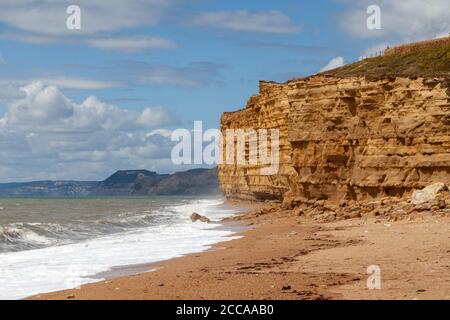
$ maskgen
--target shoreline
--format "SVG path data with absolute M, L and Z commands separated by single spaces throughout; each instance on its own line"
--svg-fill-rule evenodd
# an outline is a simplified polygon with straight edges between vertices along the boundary
M 264 205 L 258 204 L 252 205 L 243 203 L 244 212 L 234 217 L 223 219 L 224 223 L 239 223 L 244 227 L 252 228 L 235 234 L 243 237 L 213 244 L 210 250 L 145 265 L 154 270 L 83 285 L 80 288 L 36 295 L 26 298 L 33 300 L 62 299 L 135 299 L 140 300 L 197 299 L 299 299 L 303 300 L 318 299 L 450 299 L 450 275 L 449 268 L 450 244 L 447 239 L 450 228 L 450 216 L 427 214 L 415 219 L 391 219 L 384 217 L 361 217 L 330 222 L 318 222 L 298 214 L 293 210 L 285 210 L 273 204 Z M 372 265 L 380 265 L 382 285 L 380 290 L 369 290 L 366 286 L 368 276 L 367 268 Z
M 1 236 L 13 234 L 11 244 L 4 242 L 2 248 L 7 252 L 1 253 L 0 268 L 3 272 L 0 296 L 6 300 L 24 299 L 33 295 L 45 292 L 53 292 L 117 277 L 137 274 L 150 270 L 148 264 L 203 251 L 209 249 L 211 244 L 230 239 L 228 236 L 236 232 L 236 228 L 231 225 L 225 228 L 217 224 L 191 223 L 191 213 L 196 211 L 209 216 L 213 220 L 218 221 L 225 217 L 237 214 L 235 209 L 222 206 L 225 198 L 214 196 L 205 197 L 151 198 L 141 201 L 116 199 L 112 201 L 97 200 L 93 202 L 80 200 L 73 205 L 64 201 L 56 204 L 51 200 L 44 200 L 39 203 L 23 201 L 7 203 L 7 207 L 18 207 L 21 212 L 27 212 L 26 207 L 32 206 L 35 211 L 52 212 L 57 210 L 66 213 L 67 218 L 44 217 L 37 223 L 27 217 L 17 217 L 28 223 L 9 224 L 6 216 L 6 229 L 1 231 Z M 33 244 L 35 239 L 42 241 L 42 247 L 14 251 L 10 249 L 14 244 L 18 247 Z M 84 238 L 75 236 L 80 229 Z M 64 211 L 63 205 L 74 209 Z
M 162 268 L 158 265 L 163 262 L 186 257 L 190 255 L 223 249 L 220 247 L 216 248 L 216 245 L 225 242 L 233 240 L 234 239 L 230 239 L 210 244 L 205 246 L 206 248 L 201 251 L 191 253 L 187 253 L 180 256 L 162 260 L 153 262 L 120 266 L 114 266 L 109 270 L 87 277 L 94 279 L 98 278 L 99 282 L 112 280 L 117 278 L 133 276 L 138 274 L 157 271 L 157 270 Z M 212 229 L 223 229 L 232 232 L 230 235 L 224 236 L 225 239 L 229 238 L 240 237 L 240 234 L 249 229 L 234 221 L 226 222 L 220 221 L 217 226 Z
M 81 277 L 90 280 L 80 285 L 94 284 L 99 282 L 108 281 L 118 278 L 134 276 L 143 273 L 152 272 L 161 268 L 159 264 L 165 261 L 169 261 L 173 259 L 182 258 L 194 254 L 223 249 L 220 247 L 216 247 L 216 244 L 229 241 L 239 236 L 239 234 L 250 228 L 243 226 L 238 222 L 232 221 L 224 222 L 223 219 L 216 220 L 212 219 L 210 225 L 211 226 L 210 230 L 225 231 L 227 235 L 222 236 L 223 240 L 212 242 L 205 244 L 201 247 L 197 248 L 198 251 L 191 251 L 160 260 L 143 262 L 143 263 L 124 265 L 115 265 L 110 267 L 110 269 L 96 273 L 83 276 Z M 230 211 L 231 213 L 225 218 L 231 218 L 241 214 L 250 208 L 254 208 L 254 204 L 244 204 L 222 198 L 224 199 L 217 199 L 223 201 L 222 203 L 215 205 L 220 210 Z M 20 298 L 22 301 L 38 295 L 59 292 L 65 290 L 71 290 L 62 288 L 51 291 L 44 291 L 41 293 L 33 294 Z M 205 224 L 201 222 L 196 222 L 196 224 Z M 72 288 L 73 289 L 79 288 L 79 286 Z M 205 214 L 211 217 L 208 213 Z

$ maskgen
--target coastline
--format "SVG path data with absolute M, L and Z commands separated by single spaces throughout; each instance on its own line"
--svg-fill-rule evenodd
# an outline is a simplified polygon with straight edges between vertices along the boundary
M 238 223 L 246 229 L 233 235 L 241 238 L 217 243 L 209 250 L 146 265 L 148 270 L 132 275 L 123 276 L 80 286 L 80 288 L 36 295 L 26 298 L 31 300 L 96 299 L 161 299 L 303 299 L 450 299 L 450 293 L 447 289 L 450 285 L 448 232 L 450 228 L 450 216 L 424 215 L 417 219 L 401 219 L 393 221 L 384 217 L 362 217 L 330 222 L 318 222 L 298 214 L 293 210 L 285 210 L 275 204 L 254 204 L 228 200 L 227 205 L 234 205 L 245 210 L 242 214 L 222 220 L 226 224 Z M 368 276 L 367 267 L 379 264 L 382 276 L 382 286 L 380 290 L 369 290 L 366 285 Z
M 226 240 L 235 231 L 227 228 L 219 228 L 217 224 L 191 223 L 191 212 L 200 212 L 215 221 L 237 214 L 236 209 L 222 207 L 224 197 L 212 196 L 201 197 L 171 197 L 121 198 L 65 200 L 41 199 L 37 200 L 17 199 L 4 203 L 6 215 L 2 215 L 0 234 L 1 241 L 0 268 L 2 274 L 0 298 L 8 300 L 21 299 L 44 292 L 52 292 L 76 287 L 88 283 L 98 282 L 105 278 L 130 275 L 146 271 L 148 264 L 206 250 L 214 243 Z M 37 216 L 34 220 L 26 215 L 30 212 L 50 212 Z

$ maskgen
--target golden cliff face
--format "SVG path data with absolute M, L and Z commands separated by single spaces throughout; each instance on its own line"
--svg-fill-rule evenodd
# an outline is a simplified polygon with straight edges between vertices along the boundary
M 291 156 L 292 150 L 288 138 L 288 124 L 290 109 L 289 101 L 287 96 L 288 88 L 284 85 L 272 83 L 260 82 L 260 94 L 250 98 L 245 109 L 236 112 L 228 113 L 223 113 L 221 121 L 221 131 L 225 137 L 227 129 L 270 129 L 275 128 L 280 130 L 280 135 L 279 139 L 280 143 L 280 166 L 277 174 L 273 175 L 262 175 L 260 170 L 261 166 L 248 164 L 244 165 L 230 164 L 219 165 L 219 178 L 222 190 L 228 198 L 235 198 L 253 200 L 280 200 L 289 189 L 290 178 L 295 172 L 292 166 L 292 161 Z
M 373 198 L 384 196 L 401 196 L 406 192 L 437 182 L 450 183 L 450 91 L 447 78 L 423 78 L 385 77 L 375 80 L 359 77 L 340 78 L 332 76 L 319 75 L 282 84 L 266 82 L 260 82 L 260 93 L 250 99 L 245 109 L 236 112 L 222 114 L 221 129 L 223 133 L 228 129 L 265 128 L 278 128 L 280 133 L 280 166 L 277 174 L 266 176 L 260 174 L 259 166 L 244 164 L 223 164 L 219 166 L 219 176 L 222 190 L 228 198 L 263 200 L 271 199 L 289 201 L 360 199 Z

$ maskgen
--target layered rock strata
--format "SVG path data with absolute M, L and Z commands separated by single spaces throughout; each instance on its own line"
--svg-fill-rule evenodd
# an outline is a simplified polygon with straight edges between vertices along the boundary
M 227 129 L 244 129 L 277 128 L 280 132 L 280 165 L 277 174 L 265 176 L 260 173 L 261 166 L 246 164 L 223 164 L 219 166 L 219 177 L 222 190 L 227 197 L 239 199 L 293 201 L 323 200 L 340 201 L 344 199 L 358 200 L 386 196 L 401 196 L 414 190 L 436 182 L 450 183 L 450 97 L 449 80 L 445 77 L 420 77 L 416 78 L 385 76 L 375 79 L 369 79 L 363 76 L 337 77 L 330 75 L 318 75 L 307 78 L 293 80 L 286 83 L 260 82 L 260 94 L 250 98 L 245 109 L 223 114 L 221 121 L 221 129 L 224 135 Z

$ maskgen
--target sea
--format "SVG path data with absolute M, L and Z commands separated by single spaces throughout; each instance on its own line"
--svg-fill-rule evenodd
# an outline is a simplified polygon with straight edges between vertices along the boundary
M 190 216 L 194 212 L 208 216 L 212 221 L 237 214 L 237 210 L 225 206 L 223 197 L 202 197 L 152 196 L 147 197 L 57 198 L 0 198 L 0 299 L 20 299 L 36 294 L 74 288 L 83 284 L 100 281 L 115 274 L 123 275 L 138 270 L 135 266 L 147 266 L 139 270 L 149 270 L 148 264 L 155 262 L 209 249 L 213 243 L 233 239 L 235 229 L 216 223 L 191 222 Z

